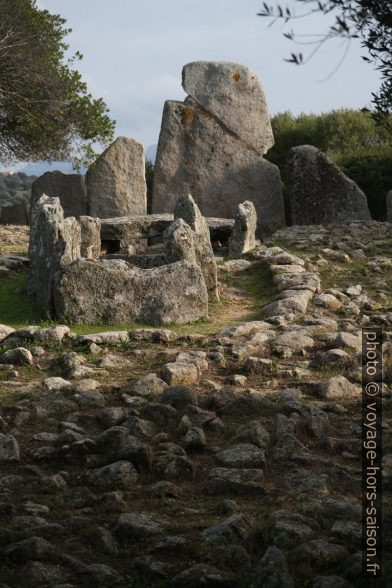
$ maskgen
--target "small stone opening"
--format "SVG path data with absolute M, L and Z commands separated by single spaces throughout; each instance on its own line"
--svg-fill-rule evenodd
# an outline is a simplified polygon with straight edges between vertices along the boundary
M 101 243 L 101 255 L 104 255 L 120 253 L 121 249 L 121 241 L 119 240 L 102 240 Z
M 214 252 L 221 253 L 228 248 L 228 244 L 229 240 L 232 230 L 232 226 L 223 226 L 221 227 L 210 227 L 210 234 L 211 242 Z

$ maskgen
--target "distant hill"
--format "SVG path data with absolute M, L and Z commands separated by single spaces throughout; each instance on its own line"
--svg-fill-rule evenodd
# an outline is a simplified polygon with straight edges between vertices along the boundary
M 11 174 L 0 173 L 0 208 L 13 205 L 24 201 L 28 203 L 30 200 L 31 186 L 36 177 L 35 175 L 28 175 L 23 172 L 19 172 Z
M 157 151 L 157 144 L 149 146 L 146 150 L 146 159 L 150 161 L 154 164 L 155 164 L 156 157 Z
M 65 173 L 76 173 L 73 167 L 72 163 L 65 161 L 60 161 L 56 162 L 43 162 L 33 163 L 25 165 L 18 170 L 28 175 L 42 176 L 41 175 L 48 171 L 61 171 Z

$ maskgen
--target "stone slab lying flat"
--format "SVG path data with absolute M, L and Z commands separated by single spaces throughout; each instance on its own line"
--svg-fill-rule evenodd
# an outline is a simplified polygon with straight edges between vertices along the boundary
M 135 216 L 130 216 L 102 219 L 101 236 L 102 240 L 118 240 L 125 239 L 130 241 L 133 240 L 143 239 L 161 236 L 174 220 L 174 214 L 155 214 Z M 214 234 L 223 234 L 229 238 L 234 224 L 234 219 L 225 219 L 210 217 L 212 218 L 205 218 L 209 227 L 212 241 L 214 239 Z

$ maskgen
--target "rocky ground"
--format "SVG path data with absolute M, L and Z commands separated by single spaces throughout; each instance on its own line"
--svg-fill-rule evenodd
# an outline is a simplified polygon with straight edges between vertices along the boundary
M 0 583 L 2 588 L 18 586 L 44 587 L 103 586 L 167 587 L 341 588 L 370 585 L 361 578 L 361 347 L 360 328 L 374 324 L 384 328 L 384 580 L 374 586 L 392 586 L 392 421 L 391 398 L 392 368 L 392 291 L 391 224 L 371 222 L 341 227 L 309 227 L 284 229 L 246 259 L 219 266 L 225 295 L 215 329 L 196 324 L 184 334 L 168 329 L 145 329 L 78 335 L 65 326 L 13 328 L 0 326 L 1 417 L 0 422 Z M 276 300 L 253 318 L 247 311 L 250 289 L 232 288 L 233 272 L 244 276 L 258 266 Z M 16 247 L 0 253 L 24 253 Z

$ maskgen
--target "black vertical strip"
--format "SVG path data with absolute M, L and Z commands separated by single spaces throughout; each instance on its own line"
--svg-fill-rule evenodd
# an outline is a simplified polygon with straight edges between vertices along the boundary
M 382 328 L 367 328 L 362 330 L 362 569 L 363 577 L 369 580 L 382 578 L 382 374 Z

